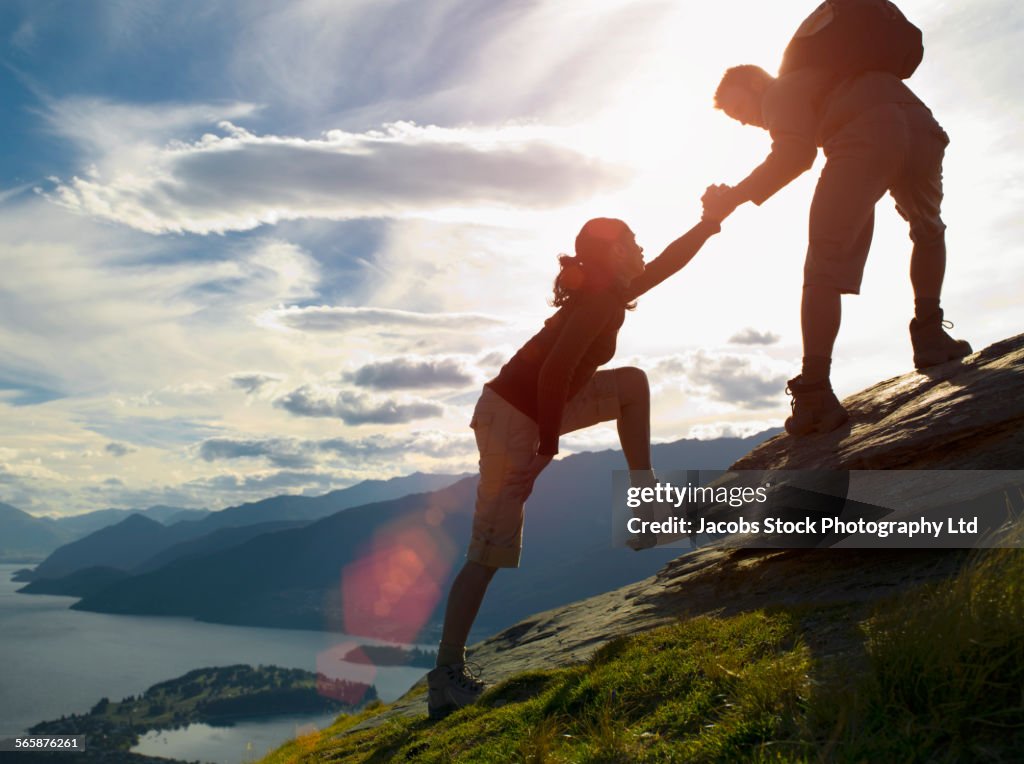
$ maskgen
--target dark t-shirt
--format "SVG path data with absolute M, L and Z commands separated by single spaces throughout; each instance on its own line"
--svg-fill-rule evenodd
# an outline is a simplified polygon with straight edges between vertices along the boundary
M 615 354 L 617 334 L 624 320 L 626 305 L 685 266 L 709 237 L 720 230 L 717 223 L 701 222 L 674 242 L 645 267 L 645 271 L 625 289 L 614 288 L 596 292 L 581 290 L 545 322 L 544 327 L 525 344 L 487 385 L 512 405 L 538 423 L 540 439 L 539 454 L 552 455 L 558 453 L 558 441 L 564 404 L 580 391 L 600 366 L 608 362 Z

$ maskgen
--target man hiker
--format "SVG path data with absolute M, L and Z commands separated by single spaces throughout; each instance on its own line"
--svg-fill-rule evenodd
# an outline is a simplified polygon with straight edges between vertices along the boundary
M 787 48 L 778 78 L 751 64 L 727 69 L 715 94 L 715 106 L 738 121 L 768 130 L 773 144 L 767 159 L 736 186 L 713 186 L 705 197 L 705 216 L 721 220 L 747 200 L 759 205 L 813 165 L 819 145 L 827 157 L 811 205 L 801 313 L 803 353 L 801 374 L 788 382 L 787 392 L 793 396 L 792 413 L 784 425 L 793 437 L 835 430 L 849 418 L 833 391 L 830 380 L 831 356 L 841 321 L 841 294 L 858 294 L 873 231 L 875 205 L 887 190 L 895 200 L 897 211 L 909 224 L 912 247 L 910 274 L 916 311 L 910 325 L 914 364 L 919 370 L 970 354 L 971 346 L 946 334 L 940 300 L 946 261 L 945 226 L 941 218 L 943 154 L 949 138 L 920 99 L 901 81 L 913 73 L 923 54 L 920 33 L 892 4 L 883 0 L 827 0 L 804 22 Z

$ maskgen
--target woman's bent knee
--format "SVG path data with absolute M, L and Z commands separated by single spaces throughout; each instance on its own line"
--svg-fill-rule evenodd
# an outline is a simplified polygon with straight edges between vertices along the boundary
M 649 397 L 649 383 L 646 373 L 641 369 L 637 367 L 621 367 L 616 370 L 616 382 L 621 395 L 627 399 L 634 399 L 638 397 Z

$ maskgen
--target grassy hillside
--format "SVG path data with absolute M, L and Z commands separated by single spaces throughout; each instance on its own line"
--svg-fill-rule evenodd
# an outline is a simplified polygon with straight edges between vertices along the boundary
M 288 744 L 264 760 L 265 764 L 308 761 L 519 762 L 822 761 L 1017 761 L 1024 746 L 1024 550 L 991 550 L 973 556 L 958 574 L 939 583 L 909 590 L 879 605 L 847 604 L 778 608 L 723 618 L 700 616 L 606 644 L 587 663 L 518 675 L 489 690 L 480 703 L 433 725 L 424 717 L 394 719 L 374 729 L 353 729 L 384 707 L 340 719 L 333 728 Z

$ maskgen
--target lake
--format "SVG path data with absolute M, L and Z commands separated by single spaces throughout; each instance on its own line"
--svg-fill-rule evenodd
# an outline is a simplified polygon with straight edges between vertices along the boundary
M 140 693 L 157 682 L 174 678 L 196 668 L 237 664 L 272 665 L 322 672 L 328 675 L 375 684 L 380 698 L 386 702 L 398 697 L 426 672 L 420 668 L 359 666 L 342 662 L 339 657 L 358 642 L 354 638 L 338 633 L 243 627 L 202 623 L 182 618 L 110 615 L 68 610 L 75 598 L 15 593 L 23 584 L 11 581 L 14 572 L 24 566 L 0 564 L 0 738 L 22 733 L 35 723 L 89 710 L 102 696 L 114 701 Z M 293 737 L 295 729 L 311 723 L 322 728 L 325 716 L 271 720 L 220 728 L 194 725 L 187 730 L 166 732 L 142 753 L 236 764 L 262 755 L 267 749 Z M 275 729 L 281 736 L 275 743 L 255 742 L 258 728 Z M 210 756 L 198 752 L 207 745 Z M 358 643 L 374 643 L 360 638 Z

